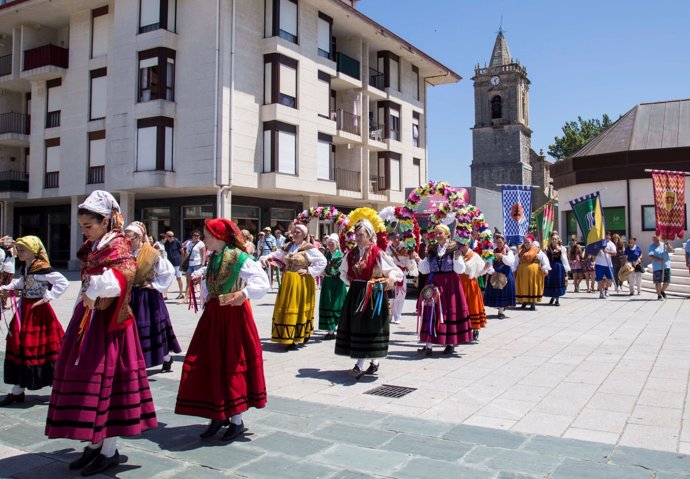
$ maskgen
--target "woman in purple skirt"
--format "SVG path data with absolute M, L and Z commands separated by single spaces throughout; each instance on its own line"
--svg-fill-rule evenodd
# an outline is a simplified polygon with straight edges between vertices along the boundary
M 125 234 L 131 241 L 132 249 L 137 262 L 137 269 L 133 284 L 130 304 L 136 321 L 142 351 L 147 369 L 162 364 L 162 372 L 172 372 L 172 360 L 171 352 L 180 353 L 181 349 L 175 335 L 167 308 L 162 295 L 171 285 L 175 277 L 175 271 L 171 263 L 160 255 L 158 251 L 148 243 L 145 224 L 135 221 L 125 228 Z
M 87 476 L 97 474 L 119 464 L 119 455 L 116 446 L 117 437 L 137 435 L 158 425 L 136 327 L 129 303 L 130 290 L 137 269 L 129 240 L 122 235 L 122 216 L 118 203 L 109 192 L 96 190 L 80 205 L 77 213 L 80 230 L 87 239 L 77 253 L 81 263 L 82 286 L 80 299 L 76 305 L 56 364 L 45 432 L 51 438 L 68 438 L 89 442 L 80 458 L 69 464 L 70 469 L 82 469 L 81 474 Z

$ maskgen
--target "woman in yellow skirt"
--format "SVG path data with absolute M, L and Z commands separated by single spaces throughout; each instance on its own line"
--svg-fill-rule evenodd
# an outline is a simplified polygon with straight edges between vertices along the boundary
M 544 277 L 547 275 L 551 268 L 547 257 L 541 249 L 534 244 L 535 238 L 532 234 L 527 234 L 524 239 L 523 243 L 520 247 L 515 261 L 516 275 L 516 302 L 522 302 L 522 309 L 526 309 L 529 304 L 531 310 L 535 310 L 536 303 L 541 302 L 544 289 Z
M 315 246 L 307 241 L 308 233 L 307 227 L 301 224 L 296 224 L 292 236 L 292 241 L 286 244 L 283 249 L 276 251 L 260 259 L 263 267 L 268 261 L 274 260 L 285 264 L 285 270 L 275 303 L 272 321 L 272 330 L 271 341 L 287 345 L 288 350 L 298 350 L 298 344 L 305 344 L 309 339 L 314 329 L 314 319 L 316 288 L 314 278 L 323 272 L 327 264 L 325 257 Z

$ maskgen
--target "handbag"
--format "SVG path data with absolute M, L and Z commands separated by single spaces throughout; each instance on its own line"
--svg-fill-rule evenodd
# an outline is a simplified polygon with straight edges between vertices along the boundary
M 507 276 L 503 273 L 499 272 L 494 272 L 491 276 L 490 282 L 493 289 L 502 290 L 506 286 L 508 282 Z
M 189 256 L 187 256 L 182 262 L 179 268 L 181 272 L 187 272 L 187 270 L 189 267 Z

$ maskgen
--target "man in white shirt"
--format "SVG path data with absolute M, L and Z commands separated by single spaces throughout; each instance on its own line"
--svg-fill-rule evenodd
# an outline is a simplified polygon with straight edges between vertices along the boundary
M 598 288 L 600 293 L 599 298 L 604 300 L 608 295 L 608 288 L 612 283 L 614 278 L 612 258 L 616 253 L 617 250 L 615 245 L 611 240 L 611 233 L 607 232 L 605 236 L 606 240 L 606 246 L 599 251 L 595 259 L 595 278 L 598 283 Z

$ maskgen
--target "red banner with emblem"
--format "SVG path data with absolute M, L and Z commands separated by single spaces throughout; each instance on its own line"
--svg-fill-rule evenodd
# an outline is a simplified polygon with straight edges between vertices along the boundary
M 656 233 L 661 239 L 671 241 L 677 238 L 683 238 L 684 234 L 685 214 L 685 184 L 686 172 L 665 171 L 653 170 L 652 174 L 655 205 Z

